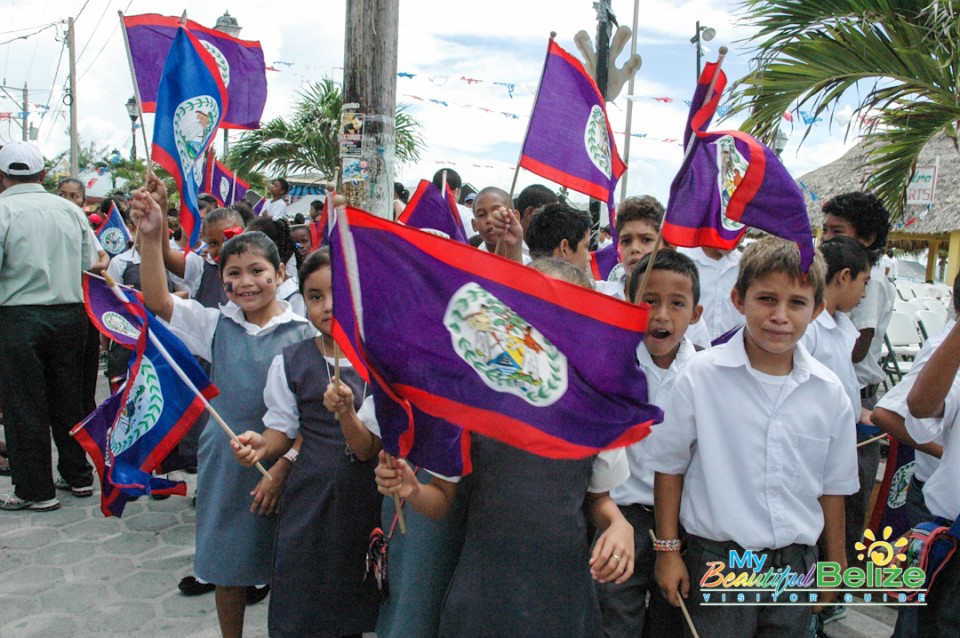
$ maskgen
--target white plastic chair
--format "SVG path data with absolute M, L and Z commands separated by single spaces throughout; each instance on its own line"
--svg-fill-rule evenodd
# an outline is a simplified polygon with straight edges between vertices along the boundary
M 945 322 L 949 312 L 941 300 L 928 300 L 924 302 L 924 309 L 941 315 Z
M 905 281 L 896 281 L 895 287 L 901 300 L 908 301 L 914 298 L 912 283 Z
M 936 285 L 932 284 L 924 284 L 922 287 L 923 296 L 939 299 L 942 293 L 940 289 Z
M 913 317 L 918 312 L 925 309 L 923 304 L 912 301 L 895 301 L 894 306 L 894 310 L 897 312 L 901 312 L 909 317 Z
M 936 335 L 942 331 L 946 324 L 946 317 L 936 312 L 928 310 L 922 310 L 914 315 L 921 329 L 924 334 L 925 340 Z
M 922 343 L 921 334 L 912 316 L 896 310 L 892 314 L 886 333 L 889 339 L 891 350 L 899 360 L 912 359 L 918 353 Z

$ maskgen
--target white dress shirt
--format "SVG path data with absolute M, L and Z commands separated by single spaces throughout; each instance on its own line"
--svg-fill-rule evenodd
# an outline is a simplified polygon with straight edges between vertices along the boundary
M 871 271 L 870 279 L 867 285 L 866 295 L 849 315 L 857 330 L 871 329 L 875 331 L 866 357 L 854 365 L 861 388 L 874 384 L 879 384 L 884 380 L 885 375 L 879 363 L 880 355 L 883 345 L 883 338 L 890 321 L 896 296 L 895 290 L 884 274 L 879 262 Z
M 949 520 L 955 520 L 960 513 L 960 441 L 957 435 L 956 421 L 960 418 L 960 386 L 955 380 L 944 401 L 944 415 L 939 419 L 917 419 L 911 416 L 905 418 L 906 428 L 913 439 L 919 444 L 939 440 L 943 442 L 944 448 L 940 463 L 926 482 L 923 489 L 924 502 L 931 513 Z
M 679 375 L 664 405 L 664 422 L 654 427 L 646 450 L 651 468 L 657 472 L 684 476 L 680 520 L 689 533 L 717 541 L 733 541 L 748 549 L 777 549 L 796 543 L 815 545 L 823 529 L 823 515 L 818 499 L 822 495 L 852 495 L 858 489 L 855 429 L 850 426 L 854 415 L 837 376 L 810 356 L 800 343 L 793 350 L 793 368 L 772 402 L 749 363 L 744 343 L 744 334 L 741 330 L 727 343 L 694 356 Z
M 287 207 L 285 202 L 281 197 L 281 199 L 266 202 L 261 212 L 261 215 L 266 215 L 276 220 L 285 219 L 287 216 Z
M 825 309 L 808 327 L 801 342 L 811 355 L 837 375 L 850 399 L 855 421 L 859 421 L 860 409 L 860 387 L 852 359 L 852 350 L 860 333 L 847 315 L 838 311 L 832 317 Z

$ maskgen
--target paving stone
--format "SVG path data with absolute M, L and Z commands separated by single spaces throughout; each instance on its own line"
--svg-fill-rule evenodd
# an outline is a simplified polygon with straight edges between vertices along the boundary
M 165 572 L 157 570 L 149 571 L 141 570 L 121 579 L 116 582 L 117 591 L 122 597 L 139 599 L 152 600 L 166 593 L 177 589 L 178 578 L 175 572 Z
M 2 511 L 0 514 L 0 535 L 7 533 L 7 532 L 18 528 L 22 526 L 28 516 L 18 512 L 12 512 Z M 0 489 L 0 494 L 5 493 L 1 487 Z
M 146 506 L 147 511 L 156 512 L 178 512 L 184 509 L 191 507 L 192 493 L 188 492 L 189 495 L 185 497 L 181 496 L 171 496 L 170 498 L 162 500 L 150 500 Z
M 105 541 L 111 537 L 120 535 L 122 531 L 120 523 L 115 517 L 110 519 L 86 520 L 63 527 L 64 534 L 73 539 L 86 539 L 100 541 Z
M 160 536 L 166 544 L 175 547 L 193 547 L 195 544 L 195 539 L 196 529 L 194 524 L 185 524 L 176 526 L 161 532 Z
M 68 638 L 77 637 L 82 635 L 74 618 L 66 615 L 39 614 L 19 619 L 0 627 L 0 636 L 15 636 L 19 638 Z
M 132 560 L 128 558 L 109 555 L 105 555 L 76 564 L 72 568 L 72 576 L 76 579 L 88 582 L 107 582 L 116 579 L 118 575 L 124 575 L 136 570 Z
M 108 590 L 107 586 L 75 582 L 62 585 L 43 593 L 38 599 L 44 610 L 50 612 L 59 612 L 71 614 L 79 614 L 88 609 L 95 608 L 108 597 Z
M 63 569 L 54 567 L 29 565 L 6 575 L 0 581 L 0 594 L 34 595 L 64 581 L 64 574 Z M 0 631 L 0 636 L 6 635 Z
M 142 568 L 150 570 L 157 570 L 179 574 L 179 573 L 191 571 L 193 562 L 193 553 L 192 548 L 190 552 L 174 556 L 165 556 L 160 558 L 146 559 L 141 559 L 139 564 Z M 176 581 L 179 582 L 179 576 Z
M 35 553 L 35 563 L 40 564 L 61 566 L 81 561 L 96 554 L 100 548 L 100 544 L 90 541 L 61 541 L 45 547 L 40 551 Z
M 62 507 L 61 509 L 45 513 L 39 513 L 33 516 L 29 524 L 34 527 L 55 527 L 59 528 L 88 518 L 88 513 L 85 508 L 77 507 Z
M 114 601 L 89 609 L 84 613 L 81 621 L 84 631 L 97 635 L 109 632 L 116 634 L 131 634 L 156 617 L 152 604 L 136 601 Z
M 155 533 L 141 532 L 126 532 L 111 540 L 110 545 L 110 553 L 115 555 L 132 556 L 146 552 L 156 547 L 158 543 L 158 537 Z
M 0 552 L 0 575 L 4 575 L 21 567 L 32 562 L 32 554 L 27 550 L 17 550 L 15 551 L 5 550 Z
M 129 530 L 137 532 L 159 532 L 175 526 L 179 523 L 174 514 L 167 512 L 152 512 L 148 511 L 131 517 L 124 515 L 123 520 L 125 525 Z
M 25 527 L 3 534 L 0 538 L 0 548 L 5 549 L 21 549 L 32 550 L 49 544 L 59 539 L 60 535 L 58 531 L 54 529 Z
M 216 619 L 214 593 L 191 597 L 185 596 L 178 591 L 161 602 L 164 617 L 183 618 L 199 618 L 211 616 Z
M 40 612 L 41 608 L 40 601 L 36 598 L 31 596 L 11 595 L 0 596 L 0 619 L 12 619 L 23 618 Z M 0 631 L 0 636 L 7 635 Z

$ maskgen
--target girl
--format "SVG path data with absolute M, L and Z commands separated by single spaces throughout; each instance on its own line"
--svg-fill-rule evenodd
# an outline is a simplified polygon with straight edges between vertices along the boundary
M 284 273 L 275 244 L 260 232 L 242 234 L 226 242 L 220 251 L 219 268 L 229 303 L 217 309 L 204 307 L 196 301 L 176 298 L 166 290 L 162 250 L 166 240 L 161 209 L 146 190 L 136 191 L 133 217 L 139 224 L 142 245 L 141 276 L 145 302 L 195 354 L 212 362 L 212 380 L 221 392 L 212 402 L 225 421 L 240 429 L 262 430 L 261 416 L 266 412 L 262 392 L 270 362 L 284 347 L 305 339 L 312 330 L 306 320 L 293 314 L 288 303 L 276 299 L 276 291 Z M 238 638 L 242 635 L 246 587 L 271 580 L 275 519 L 269 516 L 275 509 L 277 494 L 289 468 L 279 464 L 270 469 L 274 481 L 261 480 L 255 471 L 242 468 L 234 462 L 229 442 L 217 425 L 207 425 L 200 437 L 197 490 L 195 574 L 200 578 L 216 584 L 216 607 L 223 637 Z M 253 508 L 249 506 L 248 495 L 254 494 Z
M 630 474 L 622 448 L 580 460 L 557 460 L 540 457 L 474 433 L 471 440 L 472 482 L 468 499 L 464 543 L 442 607 L 438 636 L 601 636 L 600 611 L 591 577 L 600 582 L 624 582 L 633 574 L 634 532 L 608 494 Z M 434 519 L 444 516 L 452 501 L 456 485 L 434 476 L 429 484 L 420 484 L 408 465 L 399 458 L 390 463 L 382 452 L 376 472 L 380 493 L 403 497 L 415 511 Z M 590 282 L 579 269 L 558 260 L 544 259 L 538 268 L 555 277 L 590 287 Z M 585 514 L 601 533 L 591 553 L 588 547 Z
M 277 245 L 281 260 L 285 264 L 289 276 L 284 279 L 277 291 L 278 298 L 288 301 L 291 305 L 295 313 L 306 316 L 306 310 L 302 288 L 299 283 L 297 274 L 301 268 L 302 256 L 297 249 L 289 224 L 283 219 L 271 219 L 267 217 L 260 217 L 247 224 L 247 230 L 254 230 L 262 232 L 272 239 Z
M 375 457 L 381 445 L 378 433 L 370 431 L 360 417 L 373 408 L 366 386 L 345 358 L 340 361 L 341 385 L 335 387 L 333 375 L 335 345 L 330 333 L 332 312 L 331 269 L 328 250 L 322 249 L 312 254 L 301 269 L 300 286 L 306 300 L 308 318 L 321 335 L 287 347 L 272 362 L 263 396 L 267 407 L 263 433 L 248 431 L 238 437 L 243 446 L 234 444 L 236 457 L 246 466 L 262 459 L 278 459 L 277 464 L 291 465 L 278 524 L 273 586 L 269 612 L 269 635 L 274 637 L 299 636 L 348 636 L 375 629 L 379 599 L 373 579 L 364 582 L 365 555 L 370 531 L 379 525 L 380 499 L 374 480 Z

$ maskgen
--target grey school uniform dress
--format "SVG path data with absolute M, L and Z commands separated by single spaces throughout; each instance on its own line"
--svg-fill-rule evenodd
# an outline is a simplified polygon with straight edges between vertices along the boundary
M 599 606 L 588 563 L 589 551 L 583 505 L 591 481 L 593 459 L 557 460 L 539 457 L 476 434 L 472 438 L 473 483 L 468 503 L 465 540 L 441 615 L 439 637 L 508 636 L 512 638 L 549 636 L 575 638 L 602 636 Z
M 250 511 L 251 493 L 262 477 L 255 469 L 242 466 L 236 459 L 227 436 L 212 418 L 201 434 L 199 443 L 196 518 L 196 544 L 195 573 L 201 579 L 221 586 L 246 586 L 270 582 L 272 570 L 276 516 L 261 516 Z M 213 364 L 212 380 L 221 392 L 211 403 L 235 432 L 265 430 L 261 419 L 266 411 L 263 394 L 267 372 L 274 357 L 284 348 L 309 336 L 309 324 L 298 322 L 282 323 L 269 333 L 251 337 L 240 324 L 220 314 L 212 344 Z
M 370 532 L 379 525 L 381 500 L 375 481 L 376 458 L 363 462 L 348 452 L 340 423 L 323 405 L 323 395 L 330 381 L 331 365 L 324 359 L 313 338 L 283 349 L 283 362 L 288 387 L 295 396 L 303 441 L 298 458 L 287 480 L 278 521 L 273 580 L 269 609 L 269 636 L 276 638 L 311 636 L 335 637 L 374 631 L 380 598 L 372 578 L 364 582 L 365 558 Z M 355 408 L 359 409 L 365 394 L 365 384 L 353 368 L 343 366 L 340 379 L 353 391 Z

